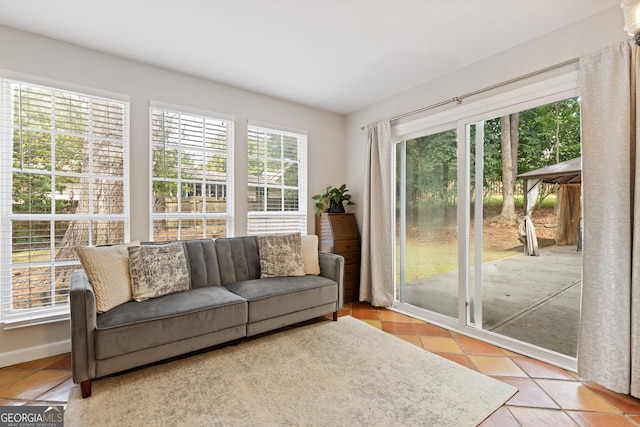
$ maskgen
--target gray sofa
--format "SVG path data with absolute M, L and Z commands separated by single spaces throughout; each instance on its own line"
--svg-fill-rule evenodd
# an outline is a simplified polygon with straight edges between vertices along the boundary
M 91 395 L 91 380 L 108 375 L 234 340 L 259 334 L 331 313 L 336 321 L 338 312 L 343 306 L 343 287 L 344 259 L 336 254 L 319 253 L 320 275 L 260 279 L 260 265 L 258 242 L 256 236 L 182 241 L 190 273 L 191 289 L 139 302 L 130 301 L 97 315 L 95 293 L 83 270 L 73 272 L 70 292 L 73 381 L 81 385 L 83 398 Z

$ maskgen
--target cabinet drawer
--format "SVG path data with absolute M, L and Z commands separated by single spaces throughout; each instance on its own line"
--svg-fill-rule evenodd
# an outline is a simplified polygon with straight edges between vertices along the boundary
M 359 264 L 355 264 L 351 265 L 345 265 L 344 276 L 344 282 L 351 281 L 355 281 L 357 282 L 359 280 L 360 266 Z
M 359 251 L 360 249 L 360 239 L 350 239 L 348 240 L 339 240 L 335 241 L 334 246 L 334 251 L 338 253 L 346 252 Z
M 359 282 L 355 281 L 348 281 L 350 282 L 345 282 L 343 292 L 344 298 L 344 302 L 353 302 L 359 300 Z
M 359 281 L 357 280 L 345 280 L 344 285 L 344 289 L 350 289 L 359 288 Z
M 359 264 L 360 262 L 360 253 L 358 250 L 358 252 L 338 253 L 344 257 L 345 267 L 350 264 Z

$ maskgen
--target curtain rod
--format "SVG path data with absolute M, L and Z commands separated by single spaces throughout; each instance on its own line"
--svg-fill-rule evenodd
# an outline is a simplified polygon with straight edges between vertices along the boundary
M 389 119 L 391 122 L 436 108 L 454 102 L 458 104 L 462 103 L 463 99 L 473 96 L 508 85 L 534 76 L 550 71 L 578 62 L 580 58 L 573 58 L 573 59 L 562 62 L 536 71 L 510 79 L 506 81 L 496 84 L 443 101 L 402 114 L 396 116 Z M 365 129 L 364 125 L 361 130 Z

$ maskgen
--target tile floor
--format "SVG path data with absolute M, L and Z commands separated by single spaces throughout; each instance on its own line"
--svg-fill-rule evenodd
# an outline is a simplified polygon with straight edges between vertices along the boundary
M 416 345 L 465 366 L 517 387 L 520 391 L 480 425 L 484 427 L 497 426 L 545 426 L 640 426 L 640 400 L 612 392 L 588 381 L 582 381 L 574 374 L 555 367 L 392 311 L 373 307 L 365 303 L 348 304 L 339 316 L 350 315 Z M 73 384 L 71 380 L 71 359 L 69 354 L 46 358 L 0 369 L 0 406 L 13 405 L 63 405 Z

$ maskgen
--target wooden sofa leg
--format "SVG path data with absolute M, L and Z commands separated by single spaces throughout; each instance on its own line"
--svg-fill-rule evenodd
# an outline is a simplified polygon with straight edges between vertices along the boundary
M 333 315 L 332 317 L 333 321 L 337 321 L 338 319 L 338 313 L 336 310 L 334 313 L 333 311 Z
M 80 383 L 81 390 L 83 398 L 87 398 L 91 396 L 91 390 L 92 384 L 91 380 L 85 380 Z

